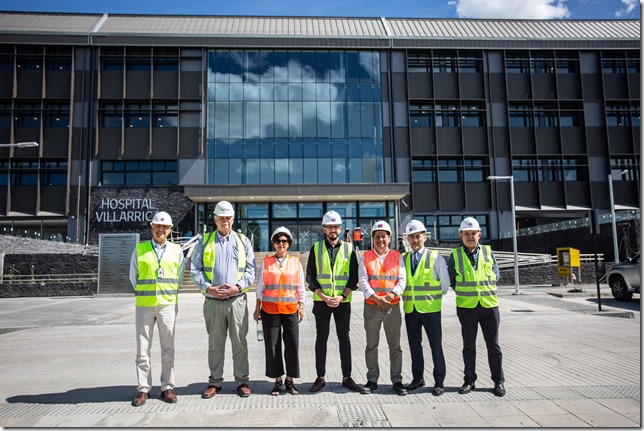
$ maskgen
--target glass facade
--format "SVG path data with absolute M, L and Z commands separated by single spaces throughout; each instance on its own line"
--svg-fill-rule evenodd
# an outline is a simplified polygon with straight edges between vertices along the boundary
M 284 50 L 212 50 L 208 56 L 206 184 L 278 184 L 337 183 L 376 183 L 384 180 L 380 70 L 380 54 L 374 51 Z

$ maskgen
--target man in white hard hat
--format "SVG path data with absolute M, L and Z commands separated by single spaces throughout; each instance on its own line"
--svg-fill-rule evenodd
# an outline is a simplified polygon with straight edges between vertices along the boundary
M 314 292 L 313 312 L 316 322 L 315 356 L 317 377 L 310 389 L 311 392 L 319 392 L 325 385 L 327 345 L 330 329 L 330 320 L 333 315 L 339 344 L 340 360 L 343 377 L 342 386 L 352 391 L 359 391 L 360 389 L 351 376 L 352 369 L 351 358 L 351 347 L 349 334 L 350 324 L 352 291 L 357 288 L 358 274 L 358 264 L 355 251 L 350 244 L 340 239 L 342 220 L 339 214 L 334 211 L 329 211 L 323 215 L 322 223 L 325 239 L 314 244 L 310 251 L 308 261 L 306 273 L 306 280 L 310 290 Z
M 222 388 L 226 339 L 228 335 L 231 341 L 233 360 L 233 370 L 237 394 L 241 397 L 251 396 L 251 390 L 248 386 L 249 376 L 249 367 L 247 337 L 249 326 L 249 316 L 246 292 L 255 279 L 255 258 L 251 242 L 246 236 L 233 230 L 233 225 L 235 212 L 232 205 L 226 201 L 220 201 L 216 206 L 213 214 L 216 227 L 215 231 L 205 235 L 202 241 L 198 242 L 191 260 L 191 276 L 205 297 L 203 312 L 209 339 L 208 359 L 210 374 L 207 387 L 202 394 L 202 398 L 207 399 L 214 397 Z
M 478 326 L 480 325 L 487 348 L 489 366 L 492 380 L 495 384 L 494 393 L 498 396 L 504 396 L 506 392 L 504 385 L 504 375 L 502 367 L 502 354 L 499 342 L 499 332 L 500 318 L 496 284 L 500 277 L 498 265 L 490 246 L 478 244 L 482 235 L 480 226 L 477 220 L 467 216 L 461 223 L 459 233 L 463 246 L 453 249 L 447 266 L 450 278 L 450 283 L 456 294 L 457 315 L 460 322 L 463 341 L 464 383 L 459 390 L 460 395 L 470 393 L 475 387 L 477 376 L 475 371 L 476 361 L 476 342 Z
M 378 359 L 379 340 L 381 327 L 384 327 L 389 350 L 390 375 L 394 392 L 402 396 L 408 393 L 402 382 L 402 349 L 400 343 L 402 319 L 399 302 L 406 286 L 406 275 L 403 261 L 400 253 L 389 248 L 392 231 L 390 225 L 385 221 L 377 221 L 372 227 L 371 232 L 373 249 L 363 252 L 359 265 L 359 287 L 365 294 L 364 315 L 364 324 L 366 335 L 365 359 L 367 368 L 367 382 L 360 392 L 364 394 L 369 394 L 378 389 L 378 381 L 380 374 Z
M 423 328 L 427 335 L 432 354 L 434 385 L 432 393 L 437 396 L 444 394 L 444 381 L 446 374 L 445 359 L 442 346 L 442 330 L 441 319 L 442 297 L 449 290 L 450 281 L 445 260 L 436 250 L 430 250 L 424 246 L 427 239 L 426 229 L 423 223 L 417 220 L 411 220 L 404 230 L 412 250 L 407 253 L 403 254 L 406 274 L 406 287 L 402 296 L 405 320 L 412 364 L 412 382 L 405 388 L 409 391 L 425 386 L 424 375 L 424 358 L 422 344 L 422 334 Z
M 174 340 L 178 298 L 178 292 L 184 271 L 184 256 L 180 245 L 166 241 L 173 227 L 171 216 L 165 212 L 157 212 L 150 223 L 152 236 L 151 240 L 140 242 L 132 253 L 130 266 L 129 279 L 135 291 L 136 303 L 135 320 L 137 344 L 136 366 L 138 383 L 138 392 L 131 404 L 136 407 L 143 405 L 149 396 L 152 384 L 150 355 L 155 323 L 158 328 L 161 351 L 161 398 L 168 403 L 176 403 L 174 364 Z

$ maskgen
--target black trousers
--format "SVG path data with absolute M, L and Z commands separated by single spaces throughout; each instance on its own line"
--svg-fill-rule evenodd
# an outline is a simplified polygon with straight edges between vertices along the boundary
M 432 355 L 434 384 L 443 385 L 446 374 L 446 365 L 442 345 L 441 312 L 427 313 L 421 313 L 414 309 L 411 313 L 405 313 L 405 320 L 412 364 L 412 375 L 413 379 L 419 380 L 423 378 L 424 370 L 424 357 L 422 345 L 422 330 L 424 329 L 427 335 Z
M 326 372 L 327 343 L 330 331 L 330 324 L 331 316 L 333 316 L 336 328 L 336 332 L 339 343 L 340 360 L 343 377 L 350 377 L 352 372 L 351 355 L 351 348 L 349 332 L 350 328 L 351 305 L 350 302 L 342 303 L 336 308 L 328 307 L 324 301 L 314 301 L 313 308 L 313 312 L 316 322 L 316 340 L 315 344 L 316 370 L 318 376 L 321 377 L 325 376 Z
M 500 315 L 498 307 L 488 308 L 482 307 L 480 303 L 473 309 L 457 307 L 457 313 L 461 326 L 461 330 L 463 341 L 464 381 L 467 384 L 472 384 L 477 380 L 476 367 L 476 342 L 478 327 L 480 325 L 487 348 L 488 360 L 492 380 L 495 384 L 504 382 L 504 376 L 502 368 L 502 354 L 499 342 L 499 337 Z
M 285 374 L 284 369 L 284 361 L 286 366 L 286 375 L 295 378 L 300 378 L 299 355 L 298 356 L 299 345 L 299 328 L 298 313 L 288 314 L 270 314 L 261 309 L 262 326 L 264 333 L 264 339 L 266 362 L 266 376 L 272 378 L 280 377 Z M 284 344 L 284 353 L 282 357 L 282 339 Z

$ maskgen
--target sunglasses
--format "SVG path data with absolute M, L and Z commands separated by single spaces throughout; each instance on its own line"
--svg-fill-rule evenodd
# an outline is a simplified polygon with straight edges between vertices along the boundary
M 277 244 L 284 244 L 289 242 L 288 240 L 284 239 L 277 239 L 272 241 L 274 242 L 272 243 Z

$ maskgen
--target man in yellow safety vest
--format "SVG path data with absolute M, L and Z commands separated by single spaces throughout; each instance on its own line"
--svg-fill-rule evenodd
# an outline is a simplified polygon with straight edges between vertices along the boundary
M 174 346 L 175 324 L 177 312 L 178 290 L 184 273 L 184 257 L 182 247 L 166 240 L 173 226 L 171 216 L 165 212 L 156 213 L 151 222 L 152 239 L 138 243 L 132 254 L 130 266 L 129 279 L 135 291 L 136 300 L 135 323 L 136 327 L 137 349 L 136 365 L 138 384 L 138 392 L 131 404 L 136 407 L 143 405 L 148 397 L 152 384 L 150 354 L 154 324 L 158 326 L 161 351 L 161 398 L 168 403 L 176 403 L 174 364 Z
M 335 211 L 329 211 L 323 215 L 322 223 L 325 239 L 314 244 L 310 251 L 308 261 L 306 273 L 306 280 L 310 290 L 314 292 L 313 313 L 315 317 L 316 325 L 315 357 L 317 377 L 310 389 L 311 392 L 319 392 L 325 385 L 327 343 L 330 330 L 330 318 L 334 317 L 336 331 L 339 343 L 340 360 L 343 377 L 342 385 L 352 391 L 359 391 L 360 389 L 351 376 L 352 369 L 351 358 L 351 347 L 349 334 L 350 324 L 352 291 L 357 288 L 358 274 L 358 265 L 355 251 L 350 244 L 340 239 L 342 224 L 341 216 Z
M 434 386 L 432 392 L 436 397 L 444 394 L 444 381 L 446 374 L 446 367 L 442 344 L 442 330 L 441 319 L 442 297 L 449 290 L 450 282 L 445 259 L 435 250 L 428 249 L 425 245 L 427 238 L 426 229 L 423 223 L 417 220 L 412 220 L 406 225 L 405 233 L 412 250 L 403 255 L 406 273 L 406 287 L 402 297 L 405 320 L 412 364 L 412 381 L 405 389 L 414 390 L 425 385 L 423 376 L 424 370 L 424 358 L 422 344 L 422 330 L 426 332 L 431 350 L 433 365 Z
M 459 390 L 460 395 L 470 393 L 475 387 L 477 376 L 475 371 L 477 330 L 480 325 L 488 352 L 488 362 L 492 379 L 495 385 L 494 392 L 496 396 L 504 396 L 506 392 L 504 385 L 504 376 L 502 366 L 502 354 L 499 342 L 499 334 L 500 318 L 496 284 L 500 276 L 497 263 L 490 246 L 478 244 L 482 235 L 480 226 L 477 220 L 468 216 L 461 222 L 459 234 L 464 246 L 453 249 L 448 264 L 450 283 L 456 293 L 457 316 L 460 322 L 463 341 L 464 383 Z

